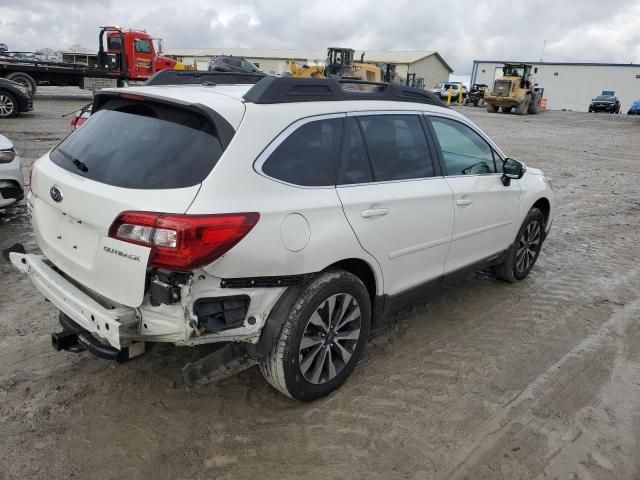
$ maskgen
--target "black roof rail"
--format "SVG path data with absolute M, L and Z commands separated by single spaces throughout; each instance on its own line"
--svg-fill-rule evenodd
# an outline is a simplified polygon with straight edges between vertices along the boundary
M 187 70 L 162 70 L 152 76 L 144 82 L 144 86 L 177 85 L 198 85 L 203 84 L 207 85 L 232 84 L 255 84 L 268 75 L 262 73 L 226 72 L 213 71 L 215 72 Z
M 312 78 L 304 77 L 281 77 L 267 76 L 254 85 L 243 97 L 246 102 L 261 104 L 270 104 L 321 101 L 374 100 L 391 101 L 399 101 L 429 104 L 439 106 L 444 106 L 443 102 L 432 92 L 399 84 L 375 82 L 351 79 Z

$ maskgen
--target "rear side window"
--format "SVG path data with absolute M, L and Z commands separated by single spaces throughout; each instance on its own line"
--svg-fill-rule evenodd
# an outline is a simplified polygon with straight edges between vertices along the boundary
M 364 141 L 357 120 L 353 117 L 348 117 L 345 122 L 345 127 L 342 145 L 341 160 L 340 171 L 337 184 L 342 185 L 356 184 L 373 182 L 373 176 Z
M 92 180 L 119 187 L 138 189 L 169 189 L 189 187 L 200 183 L 211 171 L 222 154 L 223 149 L 214 125 L 204 115 L 180 108 L 151 102 L 134 102 L 122 99 L 113 99 L 93 114 L 85 124 L 62 142 L 51 152 L 50 157 L 53 162 L 69 171 Z
M 386 181 L 432 177 L 434 173 L 433 165 L 424 131 L 418 115 L 376 115 L 357 117 L 363 131 L 375 181 Z
M 342 118 L 316 120 L 306 123 L 298 128 L 291 134 L 275 149 L 262 166 L 262 171 L 268 176 L 291 184 L 303 186 L 330 186 L 335 185 L 343 122 Z

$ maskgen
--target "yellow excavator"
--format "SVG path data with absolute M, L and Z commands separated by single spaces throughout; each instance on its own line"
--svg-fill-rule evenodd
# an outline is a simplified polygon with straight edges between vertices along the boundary
M 297 77 L 303 77 L 324 78 L 324 67 L 321 65 L 314 65 L 310 66 L 301 64 L 299 64 L 293 60 L 288 60 L 289 68 L 292 76 Z
M 358 79 L 377 82 L 383 81 L 382 69 L 376 65 L 364 61 L 364 52 L 359 62 L 354 62 L 354 50 L 349 48 L 329 47 L 327 53 L 327 59 L 324 66 L 318 65 L 311 66 L 305 65 L 300 65 L 291 59 L 289 62 L 289 68 L 292 75 L 296 77 L 333 78 L 345 78 Z

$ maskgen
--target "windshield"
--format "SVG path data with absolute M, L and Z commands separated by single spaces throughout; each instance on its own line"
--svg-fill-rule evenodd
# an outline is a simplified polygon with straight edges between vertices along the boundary
M 524 67 L 506 66 L 505 66 L 503 70 L 504 77 L 505 76 L 512 76 L 523 77 L 524 75 Z
M 168 189 L 189 187 L 200 183 L 210 172 L 222 154 L 223 150 L 215 128 L 209 120 L 201 114 L 180 108 L 151 102 L 138 102 L 115 98 L 91 116 L 86 123 L 63 141 L 51 152 L 50 157 L 53 162 L 69 171 L 92 180 L 119 187 L 141 189 Z
M 599 96 L 594 100 L 599 101 L 614 101 L 614 97 L 610 96 Z

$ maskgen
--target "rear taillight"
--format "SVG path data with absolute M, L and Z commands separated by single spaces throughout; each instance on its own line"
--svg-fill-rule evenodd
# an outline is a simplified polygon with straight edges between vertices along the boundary
M 132 243 L 151 247 L 150 266 L 172 269 L 189 270 L 207 265 L 222 256 L 242 240 L 257 223 L 260 217 L 257 212 L 208 215 L 187 215 L 146 212 L 124 212 L 114 221 L 109 230 L 109 237 Z

